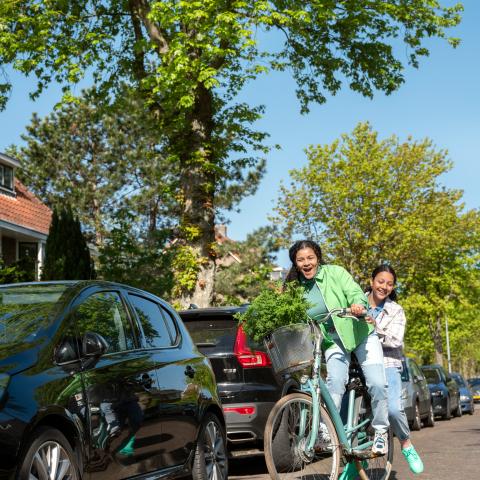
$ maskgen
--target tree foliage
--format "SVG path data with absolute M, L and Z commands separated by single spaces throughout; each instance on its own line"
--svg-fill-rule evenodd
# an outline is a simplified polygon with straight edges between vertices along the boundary
M 480 251 L 480 232 L 479 211 L 473 210 L 467 211 L 461 202 L 462 191 L 441 187 L 438 179 L 452 167 L 446 152 L 436 150 L 429 140 L 416 141 L 411 138 L 402 143 L 394 136 L 381 141 L 369 123 L 357 125 L 354 131 L 329 145 L 312 146 L 307 151 L 308 163 L 304 168 L 291 171 L 292 184 L 282 187 L 276 210 L 276 220 L 283 228 L 289 238 L 296 234 L 317 239 L 322 243 L 327 258 L 346 267 L 362 283 L 367 285 L 370 273 L 376 265 L 386 262 L 393 265 L 399 276 L 399 290 L 409 318 L 407 334 L 408 347 L 410 351 L 425 359 L 441 361 L 444 353 L 444 324 L 446 316 L 450 319 L 451 339 L 457 361 L 466 350 L 465 337 L 477 342 L 472 334 L 471 325 L 477 323 L 475 312 L 479 307 L 478 292 L 480 285 L 479 257 Z M 472 319 L 467 324 L 465 318 Z
M 261 290 L 271 284 L 270 275 L 274 266 L 275 254 L 279 247 L 276 240 L 277 234 L 272 226 L 259 228 L 247 236 L 246 241 L 236 241 L 228 240 L 218 246 L 218 261 L 215 282 L 215 304 L 233 305 L 247 303 L 257 296 Z
M 45 260 L 42 273 L 42 280 L 77 280 L 94 278 L 94 271 L 89 249 L 82 233 L 79 220 L 73 216 L 71 209 L 67 208 L 63 208 L 59 213 L 54 209 L 45 249 Z
M 311 102 L 324 102 L 327 92 L 336 93 L 344 82 L 363 95 L 372 96 L 376 88 L 390 94 L 403 83 L 403 66 L 392 45 L 400 40 L 409 49 L 408 62 L 416 67 L 420 58 L 429 54 L 423 40 L 428 37 L 446 37 L 446 29 L 458 24 L 461 6 L 444 7 L 432 0 L 349 2 L 303 2 L 272 0 L 138 0 L 97 2 L 93 0 L 8 0 L 0 9 L 0 64 L 9 65 L 26 75 L 35 74 L 38 86 L 30 95 L 35 99 L 51 81 L 64 84 L 65 100 L 71 99 L 71 86 L 90 73 L 101 94 L 120 92 L 127 82 L 156 114 L 159 135 L 167 139 L 168 158 L 177 165 L 180 174 L 179 197 L 182 207 L 180 233 L 196 231 L 187 240 L 199 267 L 193 291 L 183 293 L 182 302 L 204 304 L 211 301 L 215 253 L 213 248 L 215 215 L 219 208 L 231 208 L 239 198 L 256 190 L 264 169 L 265 133 L 253 131 L 250 125 L 262 115 L 262 108 L 236 102 L 236 97 L 247 82 L 270 70 L 290 71 L 297 83 L 297 94 L 303 112 Z M 0 85 L 0 108 L 4 106 L 12 85 L 7 78 Z M 268 37 L 276 34 L 278 48 L 271 48 Z M 458 41 L 449 37 L 454 46 Z

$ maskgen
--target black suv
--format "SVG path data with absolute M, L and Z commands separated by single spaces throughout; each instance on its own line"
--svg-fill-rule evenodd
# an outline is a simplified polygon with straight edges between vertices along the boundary
M 225 423 L 210 363 L 195 347 L 187 330 L 174 310 L 162 300 L 144 291 L 113 283 L 96 281 L 78 281 L 8 285 L 0 287 L 0 479 L 92 479 L 158 478 L 183 476 L 191 470 L 194 479 L 227 478 Z
M 217 307 L 215 308 L 198 308 L 181 311 L 179 313 L 198 349 L 210 359 L 214 371 L 227 425 L 227 436 L 230 448 L 236 445 L 244 448 L 249 443 L 253 446 L 261 446 L 266 420 L 275 402 L 291 390 L 298 387 L 298 383 L 293 377 L 275 375 L 264 346 L 256 343 L 245 335 L 234 316 L 238 312 L 244 311 L 246 307 Z
M 461 416 L 462 412 L 459 389 L 457 384 L 453 378 L 447 373 L 441 365 L 434 364 L 430 365 L 421 366 L 421 369 L 427 380 L 432 398 L 432 403 L 435 415 L 439 415 L 448 420 L 451 418 L 452 414 L 457 417 Z

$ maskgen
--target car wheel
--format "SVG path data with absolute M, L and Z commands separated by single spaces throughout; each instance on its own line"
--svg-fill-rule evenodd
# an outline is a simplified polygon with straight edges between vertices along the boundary
M 412 423 L 411 429 L 415 431 L 421 430 L 421 420 L 419 406 L 417 401 L 415 402 L 414 411 L 414 415 Z
M 70 444 L 63 434 L 54 428 L 42 427 L 33 432 L 29 443 L 27 446 L 25 455 L 19 469 L 17 478 L 31 480 L 48 478 L 54 480 L 61 479 L 76 480 L 80 480 L 76 457 Z
M 446 420 L 450 420 L 451 418 L 451 412 L 450 399 L 451 398 L 447 397 L 446 408 L 445 412 L 442 416 L 442 418 Z
M 457 407 L 454 411 L 453 414 L 454 417 L 461 417 L 463 412 L 462 413 L 462 409 L 461 405 L 460 400 L 458 400 Z
M 435 418 L 432 405 L 430 402 L 430 405 L 428 415 L 425 421 L 425 425 L 428 427 L 434 427 L 435 423 Z
M 204 418 L 197 443 L 192 469 L 192 476 L 193 480 L 226 480 L 228 476 L 228 463 L 226 445 L 226 437 L 224 428 L 218 419 L 214 414 L 208 413 Z

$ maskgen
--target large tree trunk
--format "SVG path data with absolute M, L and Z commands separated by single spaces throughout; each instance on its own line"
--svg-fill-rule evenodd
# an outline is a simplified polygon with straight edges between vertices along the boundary
M 215 272 L 215 254 L 214 250 L 215 236 L 214 188 L 215 174 L 212 168 L 212 151 L 208 148 L 211 138 L 213 116 L 212 93 L 200 85 L 197 92 L 196 104 L 191 116 L 189 141 L 185 144 L 190 147 L 181 158 L 182 166 L 182 172 L 181 185 L 183 197 L 183 210 L 182 227 L 193 227 L 198 232 L 186 241 L 192 247 L 199 261 L 199 270 L 196 284 L 193 291 L 183 293 L 180 302 L 186 308 L 192 303 L 200 307 L 210 306 L 213 298 L 213 292 Z

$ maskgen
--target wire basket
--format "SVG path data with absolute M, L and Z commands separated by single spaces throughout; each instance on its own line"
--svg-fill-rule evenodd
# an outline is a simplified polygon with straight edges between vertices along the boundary
M 295 371 L 304 369 L 313 363 L 314 357 L 314 335 L 310 324 L 302 323 L 281 327 L 277 329 L 265 339 L 265 344 L 272 363 L 275 373 L 280 374 L 290 373 Z

